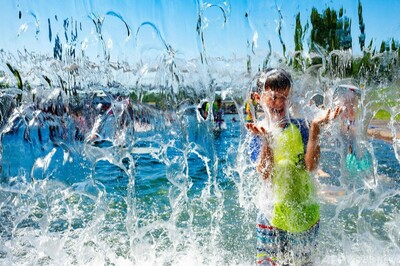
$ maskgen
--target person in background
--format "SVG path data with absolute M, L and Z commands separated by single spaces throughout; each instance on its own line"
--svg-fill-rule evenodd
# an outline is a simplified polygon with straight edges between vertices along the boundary
M 347 150 L 349 154 L 354 153 L 354 137 L 355 133 L 356 111 L 358 108 L 358 104 L 361 92 L 357 87 L 350 85 L 340 85 L 337 89 L 334 98 L 335 103 L 337 104 L 339 103 L 344 106 L 344 109 L 341 121 L 342 133 L 346 136 L 347 140 Z
M 221 128 L 224 121 L 223 116 L 222 99 L 218 98 L 214 101 L 213 106 L 213 112 L 214 120 L 216 128 L 222 129 Z
M 342 177 L 342 183 L 355 189 L 363 186 L 363 180 L 372 176 L 372 159 L 370 154 L 366 148 L 362 144 L 362 140 L 367 137 L 360 132 L 360 121 L 357 121 L 360 114 L 360 108 L 359 103 L 361 96 L 361 90 L 355 86 L 345 84 L 347 85 L 339 85 L 336 89 L 334 96 L 334 103 L 343 105 L 345 108 L 342 115 L 341 124 L 342 143 L 343 145 L 342 156 L 345 158 L 346 172 Z
M 212 110 L 214 118 L 214 121 L 223 121 L 222 116 L 222 111 L 223 113 L 222 106 L 222 100 L 219 98 L 214 101 Z M 206 120 L 209 114 L 210 110 L 210 105 L 208 101 L 204 101 L 199 109 L 199 111 L 204 120 Z
M 213 103 L 212 108 L 212 112 L 215 125 L 215 128 L 220 129 L 222 128 L 222 124 L 224 123 L 223 115 L 222 100 L 221 98 L 217 98 Z M 210 113 L 210 105 L 208 101 L 204 101 L 199 109 L 198 109 L 201 116 L 205 121 L 208 117 Z
M 256 118 L 256 114 L 257 104 L 258 106 L 256 99 L 255 94 L 253 91 L 250 95 L 250 100 L 245 102 L 245 108 L 246 122 L 248 123 L 252 123 L 256 120 L 252 118 L 254 113 L 254 118 Z
M 198 110 L 202 118 L 205 120 L 207 119 L 209 112 L 209 103 L 208 101 L 204 101 L 201 106 Z
M 214 121 L 216 122 L 223 121 L 222 116 L 223 111 L 222 108 L 222 100 L 219 98 L 218 98 L 214 101 L 213 105 L 213 109 Z
M 340 107 L 326 110 L 321 117 L 314 118 L 308 127 L 305 121 L 293 119 L 289 116 L 289 95 L 292 89 L 292 81 L 289 73 L 282 69 L 269 69 L 260 76 L 263 86 L 259 86 L 258 91 L 255 95 L 264 111 L 268 114 L 264 120 L 258 123 L 247 123 L 248 130 L 261 141 L 260 149 L 257 153 L 258 170 L 266 185 L 270 184 L 272 192 L 272 204 L 266 203 L 267 207 L 260 210 L 257 220 L 257 264 L 262 265 L 308 265 L 312 263 L 312 252 L 316 246 L 316 239 L 318 232 L 320 216 L 318 202 L 316 198 L 316 193 L 311 174 L 318 166 L 320 154 L 319 138 L 322 127 L 339 116 L 342 111 Z

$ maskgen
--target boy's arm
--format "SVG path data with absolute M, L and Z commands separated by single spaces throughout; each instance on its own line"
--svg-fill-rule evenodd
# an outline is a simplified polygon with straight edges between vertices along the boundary
M 317 167 L 319 162 L 320 154 L 319 136 L 320 134 L 320 126 L 318 123 L 312 122 L 310 128 L 309 136 L 306 153 L 305 156 L 305 164 L 308 171 L 314 171 Z
M 272 149 L 269 144 L 267 140 L 264 140 L 264 142 L 262 146 L 260 162 L 259 163 L 257 169 L 262 175 L 263 179 L 267 180 L 271 176 L 273 168 L 273 154 Z
M 319 162 L 320 154 L 320 149 L 319 140 L 320 130 L 321 126 L 325 125 L 330 121 L 336 119 L 342 112 L 344 108 L 336 106 L 331 116 L 332 109 L 328 109 L 325 114 L 320 117 L 315 118 L 312 122 L 310 128 L 309 136 L 305 158 L 305 164 L 308 171 L 314 171 L 317 167 Z
M 252 132 L 255 135 L 261 136 L 263 137 L 263 141 L 261 149 L 260 160 L 259 165 L 258 163 L 257 169 L 262 175 L 263 179 L 267 179 L 271 176 L 273 168 L 273 153 L 272 149 L 269 144 L 269 133 L 263 127 L 259 127 L 253 123 L 249 123 L 245 126 L 247 126 L 248 130 Z

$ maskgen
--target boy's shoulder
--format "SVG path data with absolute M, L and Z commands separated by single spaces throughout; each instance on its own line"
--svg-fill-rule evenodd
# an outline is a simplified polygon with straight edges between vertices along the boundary
M 295 124 L 299 129 L 302 136 L 302 139 L 305 146 L 307 145 L 309 136 L 309 124 L 307 120 L 303 119 L 295 118 L 291 118 L 291 123 Z
M 309 128 L 309 124 L 307 120 L 300 118 L 290 118 L 290 123 L 293 123 L 301 129 L 303 128 L 307 129 Z

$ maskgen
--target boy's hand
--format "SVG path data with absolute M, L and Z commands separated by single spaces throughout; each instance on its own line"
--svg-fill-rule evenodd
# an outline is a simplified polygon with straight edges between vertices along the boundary
M 270 176 L 273 170 L 273 153 L 272 149 L 270 145 L 271 135 L 271 133 L 267 131 L 264 127 L 255 125 L 256 124 L 251 123 L 247 123 L 246 125 L 247 129 L 255 135 L 257 135 L 265 138 L 263 142 L 262 148 L 261 151 L 261 156 L 257 169 L 262 175 L 263 179 L 267 180 Z
M 326 124 L 335 119 L 343 112 L 344 108 L 345 107 L 342 107 L 336 106 L 332 114 L 332 110 L 333 109 L 329 108 L 321 115 L 313 119 L 312 124 L 316 125 L 320 127 Z
M 266 133 L 266 129 L 264 127 L 255 125 L 254 123 L 247 123 L 246 125 L 247 129 L 253 133 L 255 135 L 265 135 Z
M 271 143 L 272 136 L 271 132 L 267 131 L 263 126 L 259 126 L 253 123 L 247 123 L 246 126 L 249 131 L 254 135 L 262 137 L 264 140 L 264 144 L 270 145 L 268 144 Z
M 246 125 L 247 129 L 255 135 L 263 137 L 268 138 L 271 136 L 271 133 L 269 132 L 262 126 L 255 125 L 254 123 L 247 123 Z

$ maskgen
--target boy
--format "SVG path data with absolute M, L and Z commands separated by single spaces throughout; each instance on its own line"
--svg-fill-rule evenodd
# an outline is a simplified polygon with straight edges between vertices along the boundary
M 332 109 L 328 109 L 324 115 L 313 120 L 308 128 L 304 121 L 291 119 L 288 114 L 288 99 L 292 85 L 291 77 L 284 69 L 270 69 L 261 75 L 259 80 L 263 85 L 258 87 L 258 92 L 255 97 L 268 115 L 266 119 L 259 124 L 247 123 L 247 129 L 263 141 L 260 145 L 258 170 L 263 178 L 271 182 L 273 201 L 273 209 L 259 213 L 257 223 L 257 262 L 261 265 L 303 265 L 311 263 L 311 250 L 315 248 L 315 240 L 318 232 L 319 222 L 319 207 L 315 196 L 315 192 L 310 173 L 316 169 L 318 165 L 320 152 L 319 141 L 320 127 L 335 119 L 343 110 L 337 106 L 331 115 Z

